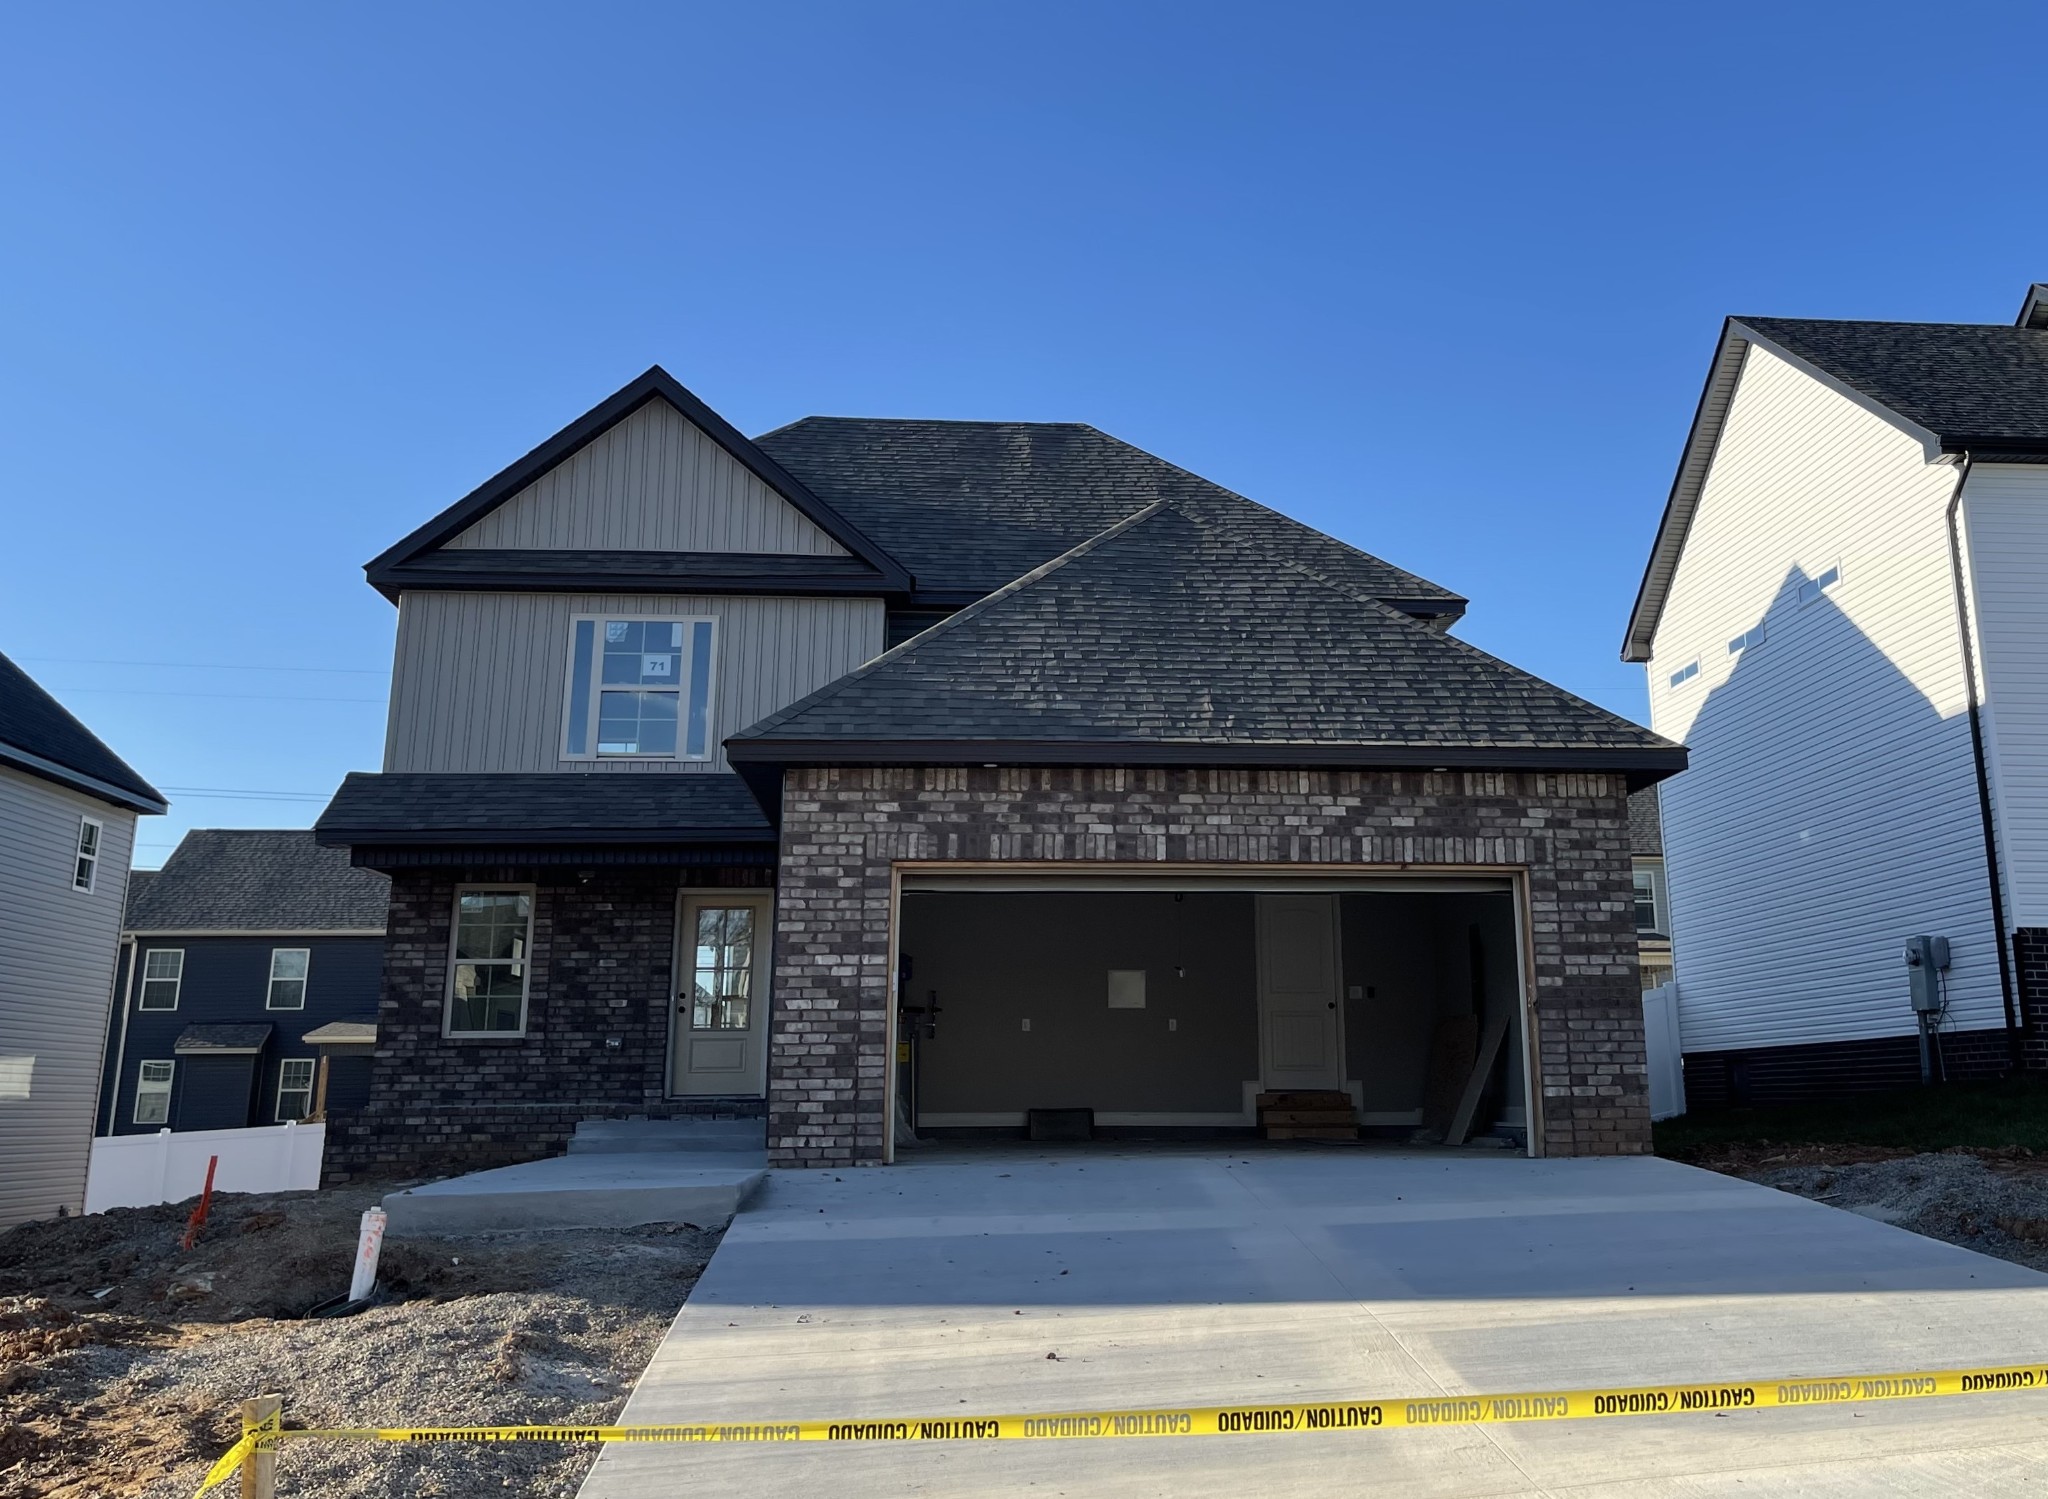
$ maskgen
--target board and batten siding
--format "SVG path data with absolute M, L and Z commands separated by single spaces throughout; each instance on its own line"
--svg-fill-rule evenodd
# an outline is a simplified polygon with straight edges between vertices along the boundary
M 652 773 L 726 770 L 722 740 L 863 664 L 882 650 L 884 607 L 880 599 L 579 594 L 406 592 L 401 598 L 384 768 L 388 772 L 524 772 L 560 770 Z M 561 758 L 571 624 L 576 615 L 711 617 L 717 621 L 710 759 L 565 761 Z
M 633 550 L 848 555 L 844 548 L 665 401 L 656 398 L 616 424 L 447 542 L 449 548 Z
M 1945 523 L 1956 471 L 1928 461 L 1922 444 L 1898 426 L 1762 347 L 1751 347 L 1660 622 L 1648 670 L 1653 728 L 1691 749 L 1690 769 L 1660 787 L 1683 1042 L 1687 1052 L 1804 1044 L 1914 1033 L 1902 954 L 1906 937 L 1927 932 L 1951 939 L 1950 1024 L 1960 1030 L 2003 1026 L 2005 1019 L 1978 809 Z M 1841 581 L 1816 601 L 1801 603 L 1798 584 L 1839 566 Z M 1733 653 L 1730 644 L 1761 623 L 1766 638 Z M 1669 679 L 1696 659 L 1699 674 L 1674 687 Z
M 1965 486 L 1961 510 L 1974 618 L 1986 737 L 2011 927 L 2048 928 L 2048 585 L 2048 465 L 1974 465 Z
M 82 1210 L 102 1054 L 108 1026 L 127 876 L 133 847 L 135 815 L 38 778 L 0 768 L 0 1227 Z M 81 816 L 102 823 L 101 852 L 95 887 L 89 894 L 72 888 Z

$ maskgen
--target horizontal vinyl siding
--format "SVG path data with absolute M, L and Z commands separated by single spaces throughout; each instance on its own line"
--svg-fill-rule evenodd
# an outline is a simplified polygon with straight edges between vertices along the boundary
M 1684 1049 L 1690 1052 L 1891 1036 L 1914 1031 L 1901 955 L 1906 936 L 1925 931 L 1952 939 L 1951 1020 L 1958 1029 L 2003 1025 L 2004 1015 L 1982 850 L 1945 526 L 1954 470 L 1927 462 L 1922 445 L 1891 424 L 1765 350 L 1752 347 L 1661 622 L 1649 671 L 1653 727 L 1691 748 L 1691 768 L 1660 788 Z M 1843 580 L 1817 603 L 1801 606 L 1797 583 L 1839 564 Z M 1732 657 L 1727 644 L 1761 622 L 1768 638 Z M 1668 677 L 1696 657 L 1700 675 L 1673 689 Z
M 453 548 L 577 549 L 786 553 L 845 556 L 842 547 L 666 402 L 655 399 L 610 429 L 446 543 Z
M 54 1215 L 59 1207 L 81 1212 L 97 1087 L 133 836 L 134 814 L 0 768 L 0 1059 L 33 1058 L 28 1099 L 0 1098 L 0 1226 Z M 103 823 L 99 878 L 92 894 L 76 892 L 71 883 L 81 814 Z
M 883 605 L 878 599 L 622 595 L 406 593 L 401 602 L 385 763 L 386 771 L 457 772 L 601 771 L 662 773 L 726 769 L 720 741 L 857 667 L 882 649 Z M 718 621 L 710 761 L 564 761 L 560 759 L 571 620 L 581 614 L 709 616 Z
M 1973 468 L 1965 490 L 1963 512 L 1989 752 L 2009 903 L 2008 924 L 2014 927 L 2048 927 L 2048 465 L 1981 465 Z

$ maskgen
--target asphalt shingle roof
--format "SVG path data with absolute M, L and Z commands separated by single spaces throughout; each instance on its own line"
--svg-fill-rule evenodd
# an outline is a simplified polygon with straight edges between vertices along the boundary
M 832 743 L 1056 742 L 1080 746 L 1299 747 L 1300 763 L 1346 763 L 1427 763 L 1441 753 L 1461 763 L 1538 763 L 1525 752 L 1587 752 L 1618 768 L 1677 769 L 1684 751 L 1642 728 L 1381 604 L 1364 588 L 1333 580 L 1248 536 L 1229 511 L 1218 516 L 1199 500 L 1156 505 L 727 742 L 736 762 L 829 756 Z
M 2000 325 L 1903 323 L 1738 317 L 1734 320 L 1930 431 L 1952 447 L 2031 449 L 2048 447 L 2048 330 Z
M 1161 499 L 1173 501 L 1290 554 L 1303 566 L 1385 600 L 1440 607 L 1422 612 L 1459 613 L 1465 601 L 1453 593 L 1084 424 L 944 421 L 811 417 L 760 437 L 756 444 L 911 571 L 920 590 L 991 592 Z
M 0 759 L 46 775 L 50 766 L 127 794 L 120 804 L 160 813 L 165 805 L 163 796 L 14 663 L 0 654 Z M 30 765 L 29 760 L 44 762 L 44 766 Z M 20 753 L 10 757 L 9 748 Z
M 775 831 L 739 777 L 723 773 L 631 774 L 633 773 L 350 773 L 316 824 L 315 834 L 327 843 L 474 841 L 548 842 L 575 837 L 641 835 L 650 840 L 772 840 Z
M 384 930 L 390 882 L 382 873 L 351 867 L 347 850 L 318 846 L 310 830 L 195 829 L 187 833 L 160 871 L 130 889 L 125 926 L 131 931 L 186 932 L 219 931 L 271 932 Z

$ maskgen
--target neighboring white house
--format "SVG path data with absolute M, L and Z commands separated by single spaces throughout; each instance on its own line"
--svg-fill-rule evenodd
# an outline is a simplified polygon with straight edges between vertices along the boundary
M 82 1210 L 97 1091 L 137 815 L 167 810 L 162 796 L 10 661 L 0 655 L 0 1226 Z
M 1733 318 L 1725 325 L 1628 630 L 1623 659 L 1647 663 L 1654 729 L 1689 746 L 1690 770 L 1659 788 L 1690 1103 L 1763 1102 L 1914 1082 L 1922 1069 L 1904 949 L 1916 934 L 1948 939 L 1935 1060 L 1950 1078 L 2048 1064 L 2048 287 L 2034 286 L 2016 326 Z

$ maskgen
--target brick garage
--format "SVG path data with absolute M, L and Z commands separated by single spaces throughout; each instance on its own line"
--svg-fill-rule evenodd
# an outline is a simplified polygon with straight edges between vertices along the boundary
M 759 1115 L 760 1099 L 668 1098 L 669 1018 L 677 896 L 685 886 L 744 887 L 770 883 L 766 869 L 571 872 L 514 868 L 395 872 L 392 881 L 377 1047 L 368 1101 L 360 1112 L 331 1120 L 328 1165 L 331 1178 L 421 1170 L 472 1169 L 559 1154 L 579 1120 L 598 1118 Z M 536 889 L 526 1030 L 518 1037 L 450 1039 L 442 1035 L 455 893 L 463 884 L 530 884 Z
M 951 861 L 1142 865 L 1496 868 L 1525 877 L 1538 1097 L 1532 1122 L 1540 1151 L 1552 1155 L 1644 1154 L 1650 1139 L 1624 776 L 1604 773 L 943 767 L 796 769 L 785 772 L 768 1108 L 771 1160 L 788 1166 L 879 1163 L 886 1106 L 892 870 L 895 864 Z

